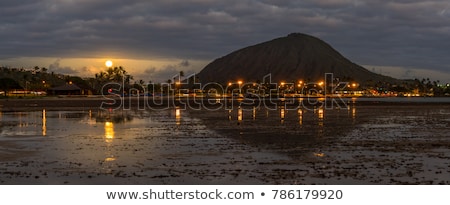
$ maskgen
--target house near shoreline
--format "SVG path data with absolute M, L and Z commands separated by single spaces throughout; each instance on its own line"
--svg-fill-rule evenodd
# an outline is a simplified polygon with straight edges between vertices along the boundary
M 83 88 L 72 83 L 68 83 L 68 84 L 63 85 L 48 89 L 48 94 L 51 95 L 92 95 L 93 93 L 91 89 L 87 88 Z

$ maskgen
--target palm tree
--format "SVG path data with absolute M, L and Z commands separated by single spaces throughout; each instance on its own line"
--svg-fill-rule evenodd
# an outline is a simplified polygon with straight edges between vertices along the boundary
M 130 75 L 125 75 L 125 78 L 124 83 L 127 85 L 129 85 L 131 80 L 133 80 L 133 77 Z

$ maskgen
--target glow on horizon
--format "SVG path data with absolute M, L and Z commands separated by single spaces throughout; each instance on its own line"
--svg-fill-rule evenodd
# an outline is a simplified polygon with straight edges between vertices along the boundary
M 123 66 L 129 74 L 133 76 L 135 80 L 143 79 L 144 81 L 152 80 L 152 82 L 164 82 L 169 78 L 178 73 L 176 70 L 182 70 L 187 74 L 194 72 L 198 73 L 202 69 L 211 61 L 207 60 L 193 60 L 189 59 L 189 67 L 176 67 L 185 59 L 171 58 L 139 59 L 113 58 L 63 58 L 41 57 L 22 57 L 18 58 L 1 59 L 0 66 L 19 68 L 31 69 L 36 66 L 48 68 L 50 72 L 61 74 L 71 75 L 83 77 L 94 77 L 95 74 L 107 69 L 106 61 L 110 60 L 113 62 L 113 66 Z M 149 73 L 148 70 L 153 70 L 157 73 Z M 160 77 L 163 73 L 167 73 L 164 77 Z

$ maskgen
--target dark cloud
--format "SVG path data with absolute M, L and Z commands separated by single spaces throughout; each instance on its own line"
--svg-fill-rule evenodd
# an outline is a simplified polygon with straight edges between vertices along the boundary
M 325 40 L 355 62 L 363 64 L 428 68 L 450 72 L 450 59 L 447 55 L 450 47 L 450 4 L 447 0 L 432 0 L 428 1 L 412 0 L 391 1 L 375 0 L 232 0 L 227 1 L 209 0 L 131 0 L 127 1 L 115 0 L 87 0 L 71 1 L 49 0 L 38 1 L 30 0 L 2 0 L 0 4 L 0 59 L 20 57 L 49 57 L 62 58 L 66 57 L 93 58 L 109 56 L 113 57 L 143 59 L 163 57 L 167 58 L 212 60 L 236 49 L 296 32 L 301 32 L 315 35 Z

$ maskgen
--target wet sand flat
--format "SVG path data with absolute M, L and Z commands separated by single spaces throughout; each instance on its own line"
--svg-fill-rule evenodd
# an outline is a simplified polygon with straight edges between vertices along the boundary
M 247 106 L 241 108 L 209 110 L 178 109 L 174 107 L 158 110 L 100 110 L 88 107 L 56 110 L 38 108 L 32 111 L 26 109 L 0 113 L 0 184 L 7 184 L 450 184 L 450 103 L 391 104 L 381 103 L 353 103 L 344 108 L 323 109 L 319 107 L 293 107 L 271 108 Z

